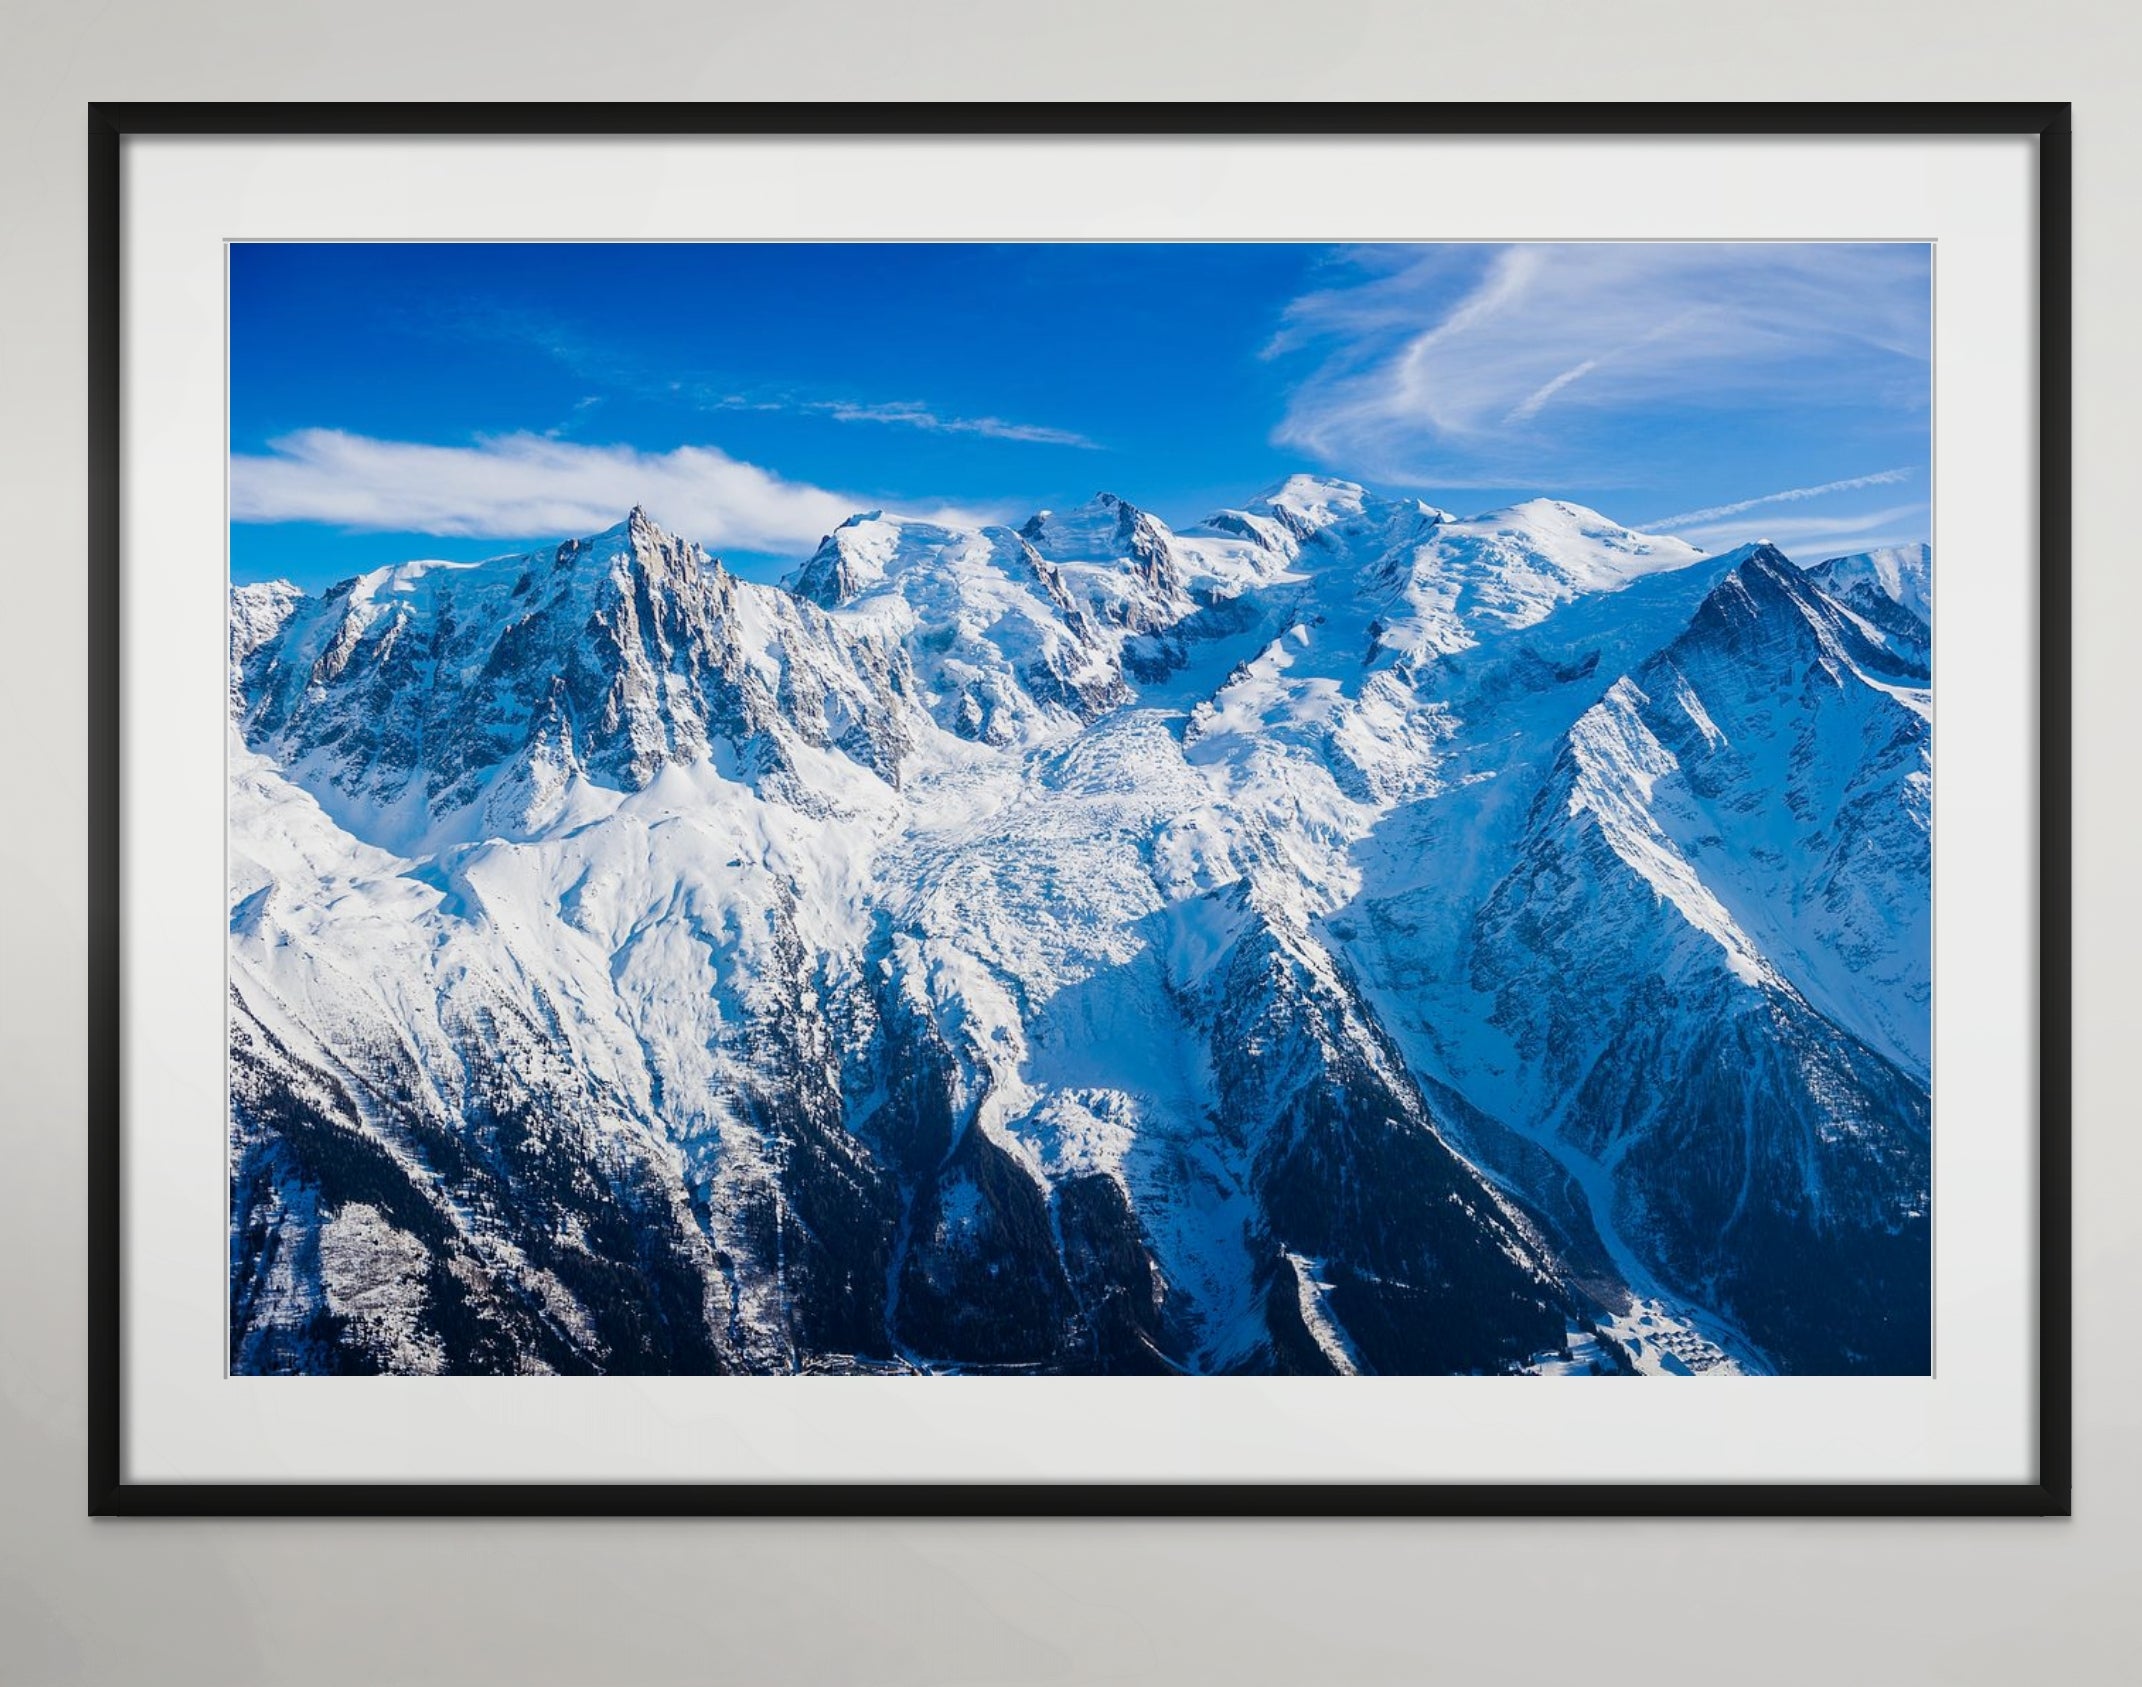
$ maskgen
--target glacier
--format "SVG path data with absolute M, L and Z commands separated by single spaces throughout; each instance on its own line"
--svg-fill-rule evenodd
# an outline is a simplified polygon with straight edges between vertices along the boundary
M 774 586 L 746 581 L 639 510 L 606 532 L 476 564 L 409 561 L 308 595 L 280 582 L 231 590 L 229 692 L 230 1368 L 243 1373 L 1925 1374 L 1931 1322 L 1931 554 L 1924 545 L 1800 565 L 1766 544 L 1717 556 L 1549 498 L 1471 517 L 1305 474 L 1180 532 L 1113 495 L 1010 525 L 956 528 L 863 511 Z

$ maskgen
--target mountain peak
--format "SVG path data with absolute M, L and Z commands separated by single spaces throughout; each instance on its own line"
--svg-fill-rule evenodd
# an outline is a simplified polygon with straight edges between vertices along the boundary
M 309 599 L 272 583 L 231 593 L 230 909 L 232 1370 L 1202 1372 L 1924 1371 L 1931 683 L 1926 640 L 1887 594 L 1866 611 L 1764 545 L 1712 557 L 1548 498 L 1466 522 L 1342 481 L 1301 476 L 1181 534 L 1110 494 L 1010 527 L 864 511 L 832 530 L 787 592 L 730 576 L 637 505 L 610 531 L 471 564 L 405 563 Z M 1910 557 L 1828 566 L 1868 592 L 1905 578 Z
M 1791 579 L 1799 573 L 1787 555 L 1769 540 L 1757 540 L 1743 547 L 1736 568 L 1759 568 Z
M 1712 599 L 1738 606 L 1739 613 L 1753 612 L 1765 604 L 1781 604 L 1785 601 L 1812 603 L 1816 601 L 1812 580 L 1781 551 L 1768 541 L 1759 541 L 1725 554 L 1719 561 L 1730 565 L 1711 594 Z
M 1581 524 L 1607 523 L 1607 518 L 1594 509 L 1567 500 L 1542 496 L 1519 501 L 1507 507 L 1510 512 L 1523 514 L 1534 519 Z
M 1147 548 L 1155 541 L 1164 541 L 1167 530 L 1156 518 L 1115 494 L 1103 490 L 1079 506 L 1064 510 L 1039 510 L 1018 529 L 1019 534 L 1045 556 L 1055 561 L 1111 559 Z
M 1468 518 L 1466 525 L 1484 527 L 1494 525 L 1520 527 L 1536 534 L 1562 534 L 1584 538 L 1635 538 L 1693 552 L 1697 549 L 1670 535 L 1655 536 L 1642 533 L 1592 508 L 1568 500 L 1542 496 L 1523 500 Z
M 1858 605 L 1813 569 L 1801 569 L 1773 544 L 1759 541 L 1717 559 L 1732 565 L 1699 606 L 1688 626 L 1667 652 L 1684 673 L 1696 673 L 1707 664 L 1721 665 L 1749 695 L 1774 693 L 1798 683 L 1797 676 L 1819 669 L 1841 684 L 1851 674 L 1879 676 L 1883 683 L 1922 687 L 1927 683 L 1925 625 L 1886 597 Z
M 1363 512 L 1372 496 L 1359 484 L 1348 480 L 1297 472 L 1272 485 L 1249 503 L 1252 511 L 1270 511 L 1292 516 L 1318 529 Z
M 640 541 L 669 537 L 642 506 L 635 504 L 624 517 L 595 532 L 561 538 L 548 548 L 550 553 L 560 559 L 612 554 L 619 547 L 628 548 Z
M 1810 567 L 1806 572 L 1827 592 L 1863 612 L 1885 603 L 1895 605 L 1930 627 L 1932 619 L 1931 551 L 1928 545 L 1920 543 L 1829 558 Z

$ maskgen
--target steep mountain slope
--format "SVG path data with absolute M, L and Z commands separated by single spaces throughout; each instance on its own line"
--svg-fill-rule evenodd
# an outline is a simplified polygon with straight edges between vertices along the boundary
M 783 592 L 746 584 L 636 512 L 616 529 L 542 553 L 472 565 L 417 563 L 377 571 L 303 602 L 255 591 L 243 605 L 234 651 L 246 734 L 369 840 L 533 834 L 558 821 L 573 789 L 641 790 L 663 769 L 719 760 L 753 783 L 824 799 L 848 780 L 828 755 L 885 780 L 908 746 L 912 678 L 901 643 L 859 627 L 838 629 L 815 607 Z
M 1010 527 L 958 530 L 865 514 L 831 534 L 785 589 L 746 584 L 637 513 L 604 535 L 479 565 L 409 564 L 308 598 L 282 586 L 239 589 L 232 606 L 233 1366 L 245 1370 L 1567 1370 L 1570 1345 L 1608 1369 L 1909 1366 L 1870 1320 L 1923 1321 L 1925 1005 L 1924 745 L 1888 715 L 1930 708 L 1908 566 L 1799 575 L 1773 553 L 1716 560 L 1549 500 L 1473 519 L 1303 476 L 1182 533 L 1111 496 Z M 1769 1317 L 1760 1257 L 1845 1234 L 1896 1239 L 1867 1295 L 1798 1334 Z M 1669 1083 L 1671 1055 L 1767 1120 L 1730 1223 L 1712 1198 L 1742 1162 L 1676 1182 L 1728 1103 Z M 1750 959 L 1696 928 L 1661 850 L 1713 899 Z M 1670 1051 L 1640 1043 L 1648 1001 L 1689 1028 Z M 1700 694 L 1720 748 L 1675 698 Z
M 1923 632 L 1888 638 L 1767 546 L 1747 555 L 1704 597 L 1683 633 L 1618 679 L 1527 767 L 1521 829 L 1482 874 L 1373 903 L 1386 970 L 1437 1023 L 1431 1061 L 1465 1096 L 1521 1136 L 1543 1142 L 1578 1184 L 1630 1277 L 1668 1284 L 1775 1362 L 1795 1370 L 1924 1370 L 1927 1358 L 1930 714 Z M 1478 840 L 1496 824 L 1475 814 L 1467 828 Z
M 1933 599 L 1930 546 L 1920 544 L 1828 559 L 1808 570 L 1809 578 L 1836 603 L 1871 621 L 1877 634 L 1889 639 L 1900 639 L 1923 654 L 1927 650 L 1933 617 Z

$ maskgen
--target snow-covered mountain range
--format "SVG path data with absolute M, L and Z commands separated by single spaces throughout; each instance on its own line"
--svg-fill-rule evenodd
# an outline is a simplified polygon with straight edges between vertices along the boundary
M 1800 567 L 1767 545 L 1716 557 L 1552 500 L 1470 518 L 1304 476 L 1182 533 L 1111 496 L 1011 526 L 952 529 L 870 512 L 850 519 L 779 587 L 749 583 L 637 511 L 609 532 L 475 565 L 411 562 L 308 595 L 280 583 L 232 591 L 230 685 L 231 1366 L 240 1371 L 1925 1372 L 1929 1362 L 1931 566 L 1924 546 Z

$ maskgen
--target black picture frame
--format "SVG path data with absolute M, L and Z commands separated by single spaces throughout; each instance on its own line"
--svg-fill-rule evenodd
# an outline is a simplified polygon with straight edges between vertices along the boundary
M 2068 692 L 2072 599 L 2071 112 L 2066 102 L 2025 103 L 1351 104 L 385 104 L 167 103 L 92 104 L 87 111 L 88 404 L 87 619 L 89 840 L 87 1140 L 88 1510 L 91 1515 L 1348 1517 L 2069 1516 L 2071 1508 L 2071 700 Z M 776 136 L 1575 137 L 2030 137 L 2036 141 L 2038 364 L 2037 838 L 2037 1467 L 2035 1479 L 2009 1483 L 899 1483 L 134 1483 L 122 1472 L 122 1071 L 121 530 L 121 142 L 128 136 Z

